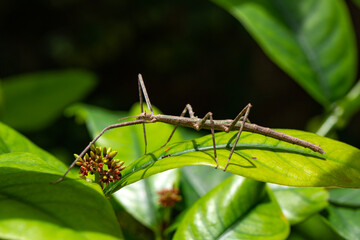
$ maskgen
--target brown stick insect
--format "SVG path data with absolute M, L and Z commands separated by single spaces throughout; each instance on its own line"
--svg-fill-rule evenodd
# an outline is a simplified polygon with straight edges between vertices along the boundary
M 84 156 L 89 149 L 107 130 L 132 125 L 142 124 L 143 128 L 145 144 L 145 153 L 146 155 L 147 144 L 145 126 L 148 123 L 160 122 L 170 124 L 175 126 L 167 141 L 162 147 L 166 145 L 171 139 L 178 126 L 193 128 L 196 130 L 205 129 L 211 130 L 212 138 L 213 142 L 214 158 L 216 162 L 216 169 L 219 166 L 217 158 L 214 132 L 215 130 L 228 132 L 232 130 L 239 130 L 231 150 L 226 164 L 223 170 L 226 171 L 231 158 L 241 135 L 242 131 L 246 131 L 256 133 L 277 139 L 307 148 L 319 153 L 323 154 L 326 152 L 319 146 L 304 140 L 264 127 L 248 122 L 248 116 L 252 105 L 248 104 L 233 120 L 214 120 L 212 112 L 208 112 L 202 119 L 195 116 L 190 104 L 187 104 L 180 116 L 162 115 L 161 114 L 155 115 L 141 74 L 139 74 L 138 79 L 139 97 L 141 109 L 141 114 L 134 116 L 136 120 L 109 125 L 100 132 L 89 144 L 73 162 L 63 176 L 53 183 L 57 183 L 63 180 L 67 174 L 74 166 L 79 159 Z M 150 113 L 145 112 L 143 109 L 143 98 L 144 98 Z M 188 111 L 190 117 L 184 117 Z

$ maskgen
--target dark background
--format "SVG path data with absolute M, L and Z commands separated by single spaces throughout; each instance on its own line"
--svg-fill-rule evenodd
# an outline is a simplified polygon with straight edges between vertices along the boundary
M 177 0 L 169 1 L 128 0 L 124 1 L 112 0 L 94 1 L 76 0 L 18 1 L 2 0 L 0 4 L 0 78 L 23 73 L 52 69 L 83 68 L 93 72 L 99 77 L 99 83 L 96 89 L 84 102 L 115 110 L 128 110 L 132 104 L 138 101 L 137 74 L 142 72 L 153 105 L 157 106 L 166 114 L 179 115 L 187 103 L 191 103 L 196 114 L 200 117 L 212 110 L 216 119 L 234 118 L 247 103 L 251 102 L 254 106 L 250 115 L 251 121 L 261 125 L 276 128 L 306 129 L 309 122 L 313 117 L 323 114 L 321 106 L 316 102 L 295 82 L 266 57 L 263 52 L 239 22 L 224 10 L 210 1 Z M 41 146 L 47 149 L 56 149 L 57 144 L 71 147 L 72 143 L 80 150 L 89 139 L 84 126 L 75 125 L 73 119 L 63 118 L 58 120 L 52 127 L 36 133 L 24 133 Z M 356 114 L 346 129 L 339 131 L 339 139 L 360 148 L 360 131 L 359 122 L 360 114 Z M 360 10 L 347 0 L 359 45 Z

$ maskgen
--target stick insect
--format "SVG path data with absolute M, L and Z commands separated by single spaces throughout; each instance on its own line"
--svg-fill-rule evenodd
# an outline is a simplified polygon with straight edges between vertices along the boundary
M 248 116 L 252 106 L 250 103 L 232 120 L 214 120 L 212 112 L 208 112 L 203 118 L 196 117 L 190 104 L 187 104 L 180 116 L 162 115 L 161 114 L 155 115 L 141 74 L 139 74 L 138 79 L 139 97 L 141 109 L 141 114 L 134 116 L 136 120 L 113 124 L 108 126 L 101 131 L 89 144 L 74 161 L 62 177 L 58 179 L 55 183 L 61 182 L 76 163 L 105 132 L 111 129 L 116 128 L 133 125 L 142 124 L 145 143 L 145 155 L 147 148 L 147 144 L 145 124 L 159 122 L 174 125 L 174 128 L 166 142 L 162 147 L 166 145 L 171 139 L 178 126 L 193 128 L 196 130 L 207 129 L 211 131 L 212 137 L 214 156 L 216 163 L 216 169 L 219 165 L 217 158 L 214 130 L 228 132 L 232 130 L 239 130 L 231 150 L 226 164 L 223 170 L 226 171 L 239 139 L 242 131 L 246 131 L 260 134 L 307 148 L 319 153 L 323 154 L 326 152 L 319 146 L 304 140 L 279 132 L 273 130 L 269 128 L 264 127 L 248 122 Z M 143 98 L 144 98 L 150 113 L 147 113 L 143 108 Z M 187 112 L 190 117 L 184 117 Z

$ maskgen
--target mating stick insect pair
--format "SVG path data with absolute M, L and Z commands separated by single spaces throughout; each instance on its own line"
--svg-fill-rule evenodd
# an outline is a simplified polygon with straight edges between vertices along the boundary
M 239 139 L 242 131 L 247 131 L 267 136 L 307 148 L 319 153 L 324 154 L 324 150 L 319 146 L 301 139 L 254 124 L 248 122 L 248 116 L 252 105 L 248 104 L 236 117 L 234 120 L 214 120 L 212 112 L 209 112 L 201 119 L 195 116 L 190 104 L 187 104 L 180 116 L 160 115 L 162 114 L 155 115 L 152 108 L 141 74 L 139 74 L 138 79 L 139 97 L 141 109 L 141 114 L 134 116 L 136 120 L 109 125 L 99 133 L 73 162 L 63 176 L 54 183 L 57 183 L 63 180 L 67 174 L 74 166 L 79 159 L 83 157 L 93 144 L 108 130 L 121 127 L 133 125 L 142 124 L 143 128 L 145 144 L 145 153 L 146 155 L 147 144 L 145 126 L 148 123 L 160 122 L 170 124 L 175 126 L 167 141 L 162 147 L 166 145 L 171 139 L 178 126 L 193 128 L 196 130 L 205 129 L 211 130 L 214 154 L 214 158 L 216 162 L 216 169 L 219 165 L 217 158 L 214 130 L 228 132 L 232 130 L 239 130 L 231 150 L 226 164 L 223 170 L 226 171 Z M 150 113 L 148 113 L 143 110 L 143 98 L 144 98 Z M 188 111 L 190 117 L 184 117 Z M 132 117 L 127 117 L 119 120 L 121 120 Z

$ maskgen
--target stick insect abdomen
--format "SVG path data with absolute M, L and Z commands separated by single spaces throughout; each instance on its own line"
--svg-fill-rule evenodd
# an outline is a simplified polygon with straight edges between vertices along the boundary
M 273 138 L 302 146 L 310 149 L 316 152 L 323 154 L 325 153 L 323 149 L 319 146 L 281 132 L 275 131 L 269 128 L 259 126 L 255 124 L 249 123 L 245 123 L 243 130 L 245 131 L 257 133 Z M 196 125 L 200 120 L 197 118 L 188 118 L 176 116 L 160 115 L 153 116 L 160 122 L 166 123 L 174 125 L 186 127 L 190 127 L 196 129 Z M 214 124 L 214 130 L 223 131 L 231 125 L 232 120 L 213 120 Z M 210 120 L 206 120 L 201 128 L 204 129 L 211 130 L 211 125 Z M 237 130 L 241 129 L 242 122 L 237 122 L 232 129 Z
M 284 133 L 273 130 L 269 128 L 258 126 L 260 125 L 245 123 L 244 128 L 245 131 L 257 133 L 277 139 L 283 141 L 302 146 L 303 147 L 308 148 L 316 152 L 318 152 L 325 155 L 325 151 L 319 146 L 301 139 L 288 135 Z

